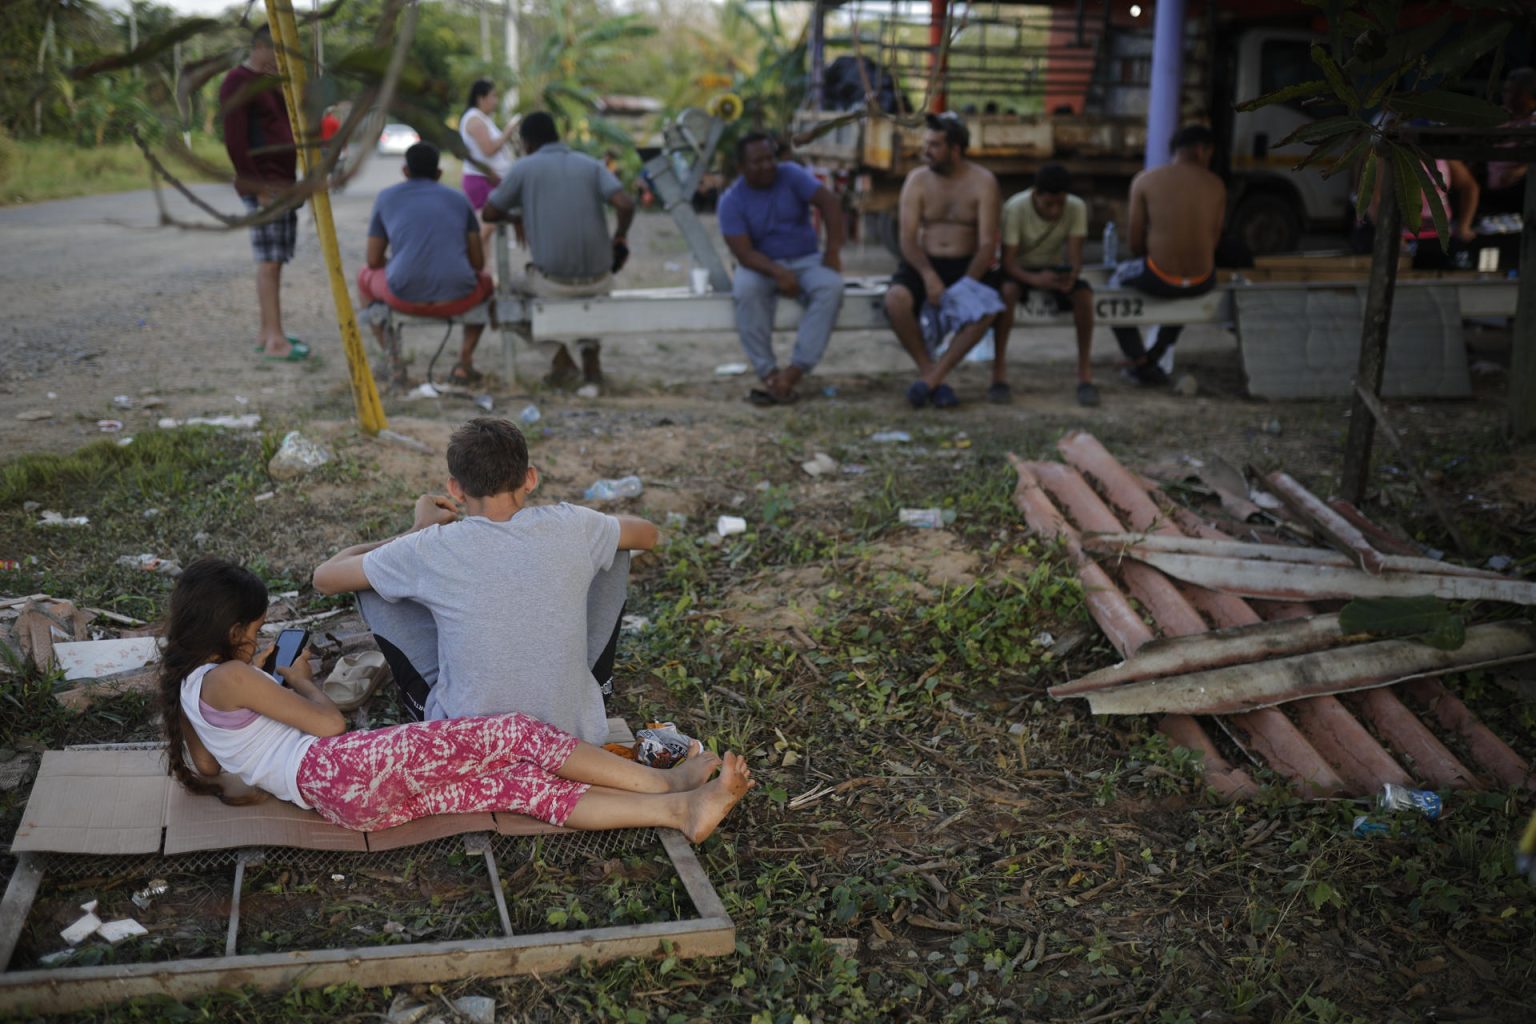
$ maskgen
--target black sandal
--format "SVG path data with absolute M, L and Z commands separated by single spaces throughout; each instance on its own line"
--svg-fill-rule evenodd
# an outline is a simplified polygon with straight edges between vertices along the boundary
M 484 377 L 483 373 L 461 363 L 456 363 L 450 372 L 449 381 L 454 384 L 468 385 L 479 383 Z

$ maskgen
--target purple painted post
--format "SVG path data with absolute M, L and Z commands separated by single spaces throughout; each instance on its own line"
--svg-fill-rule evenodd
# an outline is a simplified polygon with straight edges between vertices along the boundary
M 1156 0 L 1154 35 L 1144 168 L 1149 169 L 1169 162 L 1168 146 L 1179 125 L 1184 53 L 1185 0 Z
M 824 103 L 825 47 L 825 11 L 822 0 L 817 0 L 814 7 L 810 30 L 810 45 L 809 49 L 811 106 L 813 110 L 819 111 L 823 109 Z

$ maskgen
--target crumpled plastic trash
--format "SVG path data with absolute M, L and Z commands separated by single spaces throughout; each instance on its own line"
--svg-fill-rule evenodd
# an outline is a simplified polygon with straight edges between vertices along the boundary
M 141 936 L 149 934 L 147 929 L 131 917 L 102 923 L 98 928 L 96 934 L 114 945 L 128 938 Z
M 261 421 L 261 414 L 251 413 L 237 416 L 226 415 L 211 417 L 192 417 L 182 420 L 171 418 L 162 418 L 156 422 L 159 429 L 172 429 L 183 426 L 204 425 L 227 429 L 254 429 Z
M 182 568 L 176 560 L 163 558 L 155 554 L 146 552 L 136 555 L 127 555 L 121 556 L 116 560 L 116 564 L 168 576 L 174 578 L 181 574 Z
M 838 463 L 824 452 L 817 452 L 812 459 L 802 463 L 801 467 L 805 473 L 813 477 L 817 477 L 835 472 L 838 468 Z
M 287 480 L 301 477 L 330 462 L 333 457 L 330 451 L 322 445 L 306 438 L 298 431 L 291 431 L 284 437 L 279 449 L 268 463 L 268 473 L 275 480 Z
M 912 439 L 908 432 L 899 430 L 876 432 L 870 436 L 870 440 L 875 443 L 909 443 Z
M 81 527 L 89 525 L 89 518 L 85 516 L 66 517 L 56 511 L 44 510 L 37 524 L 39 526 L 62 527 Z

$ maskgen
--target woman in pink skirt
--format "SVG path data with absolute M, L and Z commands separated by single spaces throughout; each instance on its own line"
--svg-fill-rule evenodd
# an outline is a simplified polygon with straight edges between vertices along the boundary
M 475 211 L 479 213 L 491 192 L 509 172 L 514 162 L 510 144 L 516 133 L 518 118 L 514 117 L 503 130 L 498 127 L 493 117 L 499 102 L 499 94 L 491 80 L 479 79 L 470 88 L 466 109 L 460 117 L 459 132 L 471 160 L 465 161 L 460 184 Z M 482 222 L 482 240 L 489 262 L 493 262 L 491 240 L 496 226 Z
M 432 814 L 507 811 L 578 829 L 673 827 L 697 843 L 707 837 L 754 784 L 744 760 L 729 751 L 721 761 L 697 745 L 681 766 L 664 772 L 629 761 L 521 714 L 418 722 L 347 734 L 345 718 L 314 681 L 303 654 L 277 679 L 255 667 L 257 640 L 269 604 L 265 584 L 247 569 L 220 559 L 204 557 L 185 569 L 172 594 L 159 684 L 170 771 L 188 790 L 243 804 L 273 794 L 347 828 L 373 831 Z M 237 797 L 226 776 L 238 778 L 249 790 Z

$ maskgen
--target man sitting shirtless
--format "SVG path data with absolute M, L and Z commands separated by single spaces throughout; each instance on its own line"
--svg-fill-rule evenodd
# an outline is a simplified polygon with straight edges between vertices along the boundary
M 995 319 L 1012 318 L 1012 310 L 981 315 L 960 328 L 941 358 L 935 361 L 928 351 L 918 319 L 924 301 L 939 308 L 946 290 L 966 276 L 995 290 L 1003 280 L 994 265 L 998 238 L 1000 194 L 994 174 L 964 157 L 970 136 L 964 123 L 955 113 L 928 115 L 924 146 L 925 165 L 909 172 L 900 195 L 900 246 L 902 259 L 885 297 L 885 309 L 896 335 L 917 366 L 921 377 L 908 388 L 907 398 L 915 409 L 929 403 L 942 409 L 958 405 L 958 397 L 944 379 L 985 334 Z
M 1118 264 L 1109 284 L 1109 288 L 1133 288 L 1156 298 L 1196 297 L 1210 291 L 1215 283 L 1215 251 L 1221 235 L 1226 204 L 1226 189 L 1221 179 L 1208 169 L 1214 149 L 1214 134 L 1204 125 L 1186 125 L 1171 139 L 1172 162 L 1140 173 L 1131 181 L 1129 245 L 1134 258 Z M 1138 384 L 1153 385 L 1168 384 L 1168 377 L 1158 364 L 1177 341 L 1182 325 L 1161 325 L 1153 349 L 1146 350 L 1138 327 L 1117 327 L 1112 330 L 1129 363 L 1127 376 Z

